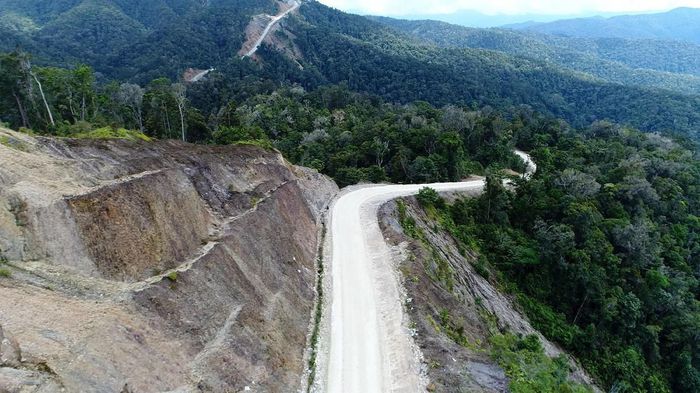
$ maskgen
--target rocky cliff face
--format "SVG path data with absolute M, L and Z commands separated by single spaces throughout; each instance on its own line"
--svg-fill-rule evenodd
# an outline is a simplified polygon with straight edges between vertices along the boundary
M 11 277 L 0 277 L 0 391 L 23 392 L 81 391 L 86 392 L 242 391 L 248 387 L 254 391 L 294 391 L 299 384 L 304 370 L 303 357 L 314 298 L 315 260 L 320 213 L 338 189 L 333 182 L 315 172 L 287 164 L 280 155 L 252 146 L 197 146 L 175 142 L 152 142 L 65 140 L 31 137 L 0 129 L 0 249 L 7 262 L 0 266 Z

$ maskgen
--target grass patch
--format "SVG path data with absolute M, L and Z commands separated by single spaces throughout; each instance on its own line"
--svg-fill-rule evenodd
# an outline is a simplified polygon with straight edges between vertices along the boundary
M 231 144 L 242 146 L 254 146 L 262 148 L 268 150 L 274 151 L 276 152 L 277 150 L 269 139 L 254 139 L 252 140 L 247 140 L 237 141 Z
M 426 265 L 426 270 L 431 279 L 443 283 L 451 293 L 454 289 L 454 273 L 448 262 L 442 257 L 441 257 L 436 248 L 429 244 L 429 247 L 432 251 L 432 264 Z
M 178 272 L 176 271 L 172 271 L 166 276 L 170 281 L 175 282 L 177 281 L 178 277 Z
M 11 271 L 5 268 L 0 268 L 0 277 L 6 278 L 10 278 L 11 276 Z
M 522 307 L 533 326 L 546 337 L 559 343 L 567 348 L 571 348 L 576 341 L 581 337 L 582 333 L 579 327 L 568 323 L 564 315 L 555 311 L 550 307 L 522 293 L 517 293 L 517 302 Z
M 408 214 L 407 209 L 406 203 L 402 200 L 396 200 L 397 207 L 397 211 L 399 216 L 399 222 L 406 235 L 413 238 L 416 238 L 418 234 L 418 229 L 416 228 L 416 224 L 415 219 Z
M 13 137 L 9 135 L 0 135 L 0 144 L 9 148 L 25 152 L 29 150 L 29 146 L 24 142 L 19 139 Z
M 121 128 L 104 127 L 90 131 L 78 133 L 70 136 L 73 138 L 82 139 L 119 139 L 135 141 L 152 141 L 152 138 L 140 132 Z

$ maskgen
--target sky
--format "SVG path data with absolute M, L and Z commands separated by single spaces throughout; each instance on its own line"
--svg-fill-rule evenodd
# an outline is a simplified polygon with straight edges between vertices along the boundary
M 656 11 L 664 11 L 679 7 L 689 7 L 700 8 L 700 0 L 530 0 L 400 0 L 319 0 L 325 4 L 346 11 L 365 14 L 388 16 L 443 14 L 449 14 L 464 10 L 475 11 L 488 15 L 516 15 L 529 14 L 552 15 L 590 15 L 596 13 L 605 14 L 628 13 L 636 13 Z

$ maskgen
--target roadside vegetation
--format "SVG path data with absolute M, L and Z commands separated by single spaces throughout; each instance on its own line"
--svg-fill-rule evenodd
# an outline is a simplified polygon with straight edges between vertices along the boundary
M 592 392 L 591 389 L 568 379 L 570 373 L 568 360 L 564 355 L 554 358 L 550 358 L 545 354 L 540 341 L 537 336 L 531 335 L 519 337 L 510 333 L 498 333 L 490 336 L 491 355 L 504 370 L 506 375 L 509 379 L 509 388 L 512 393 L 585 393 Z
M 516 180 L 515 190 L 506 189 L 498 173 L 488 173 L 486 191 L 479 197 L 447 204 L 430 190 L 423 190 L 418 198 L 440 226 L 449 231 L 461 245 L 480 252 L 481 272 L 495 272 L 495 279 L 503 289 L 513 295 L 536 329 L 574 354 L 605 388 L 618 392 L 700 392 L 700 351 L 697 333 L 700 329 L 699 279 L 700 275 L 700 164 L 693 150 L 676 141 L 611 125 L 603 127 L 599 125 L 577 133 L 566 132 L 528 135 L 526 140 L 514 135 L 531 154 L 539 166 L 536 175 L 529 181 Z M 509 348 L 513 338 L 502 338 Z

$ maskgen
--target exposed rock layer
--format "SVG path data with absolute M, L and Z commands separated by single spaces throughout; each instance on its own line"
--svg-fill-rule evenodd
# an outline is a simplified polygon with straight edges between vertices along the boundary
M 0 130 L 0 249 L 9 262 L 5 267 L 13 277 L 0 279 L 0 391 L 50 392 L 64 387 L 66 391 L 97 392 L 119 392 L 126 387 L 130 392 L 193 391 L 241 391 L 247 386 L 264 391 L 289 391 L 299 384 L 304 367 L 303 355 L 314 296 L 314 262 L 320 213 L 338 189 L 332 181 L 310 170 L 289 165 L 279 154 L 252 146 L 198 146 L 175 142 L 96 141 L 40 138 Z

